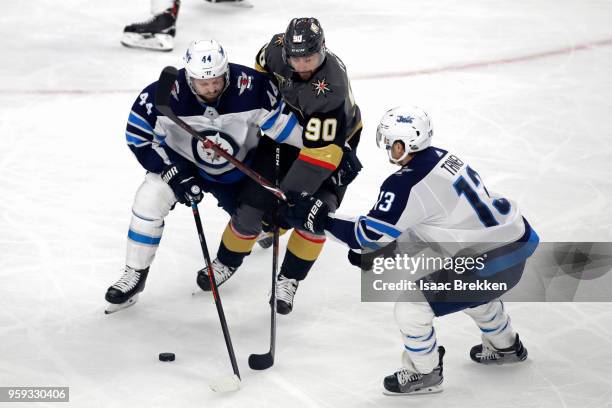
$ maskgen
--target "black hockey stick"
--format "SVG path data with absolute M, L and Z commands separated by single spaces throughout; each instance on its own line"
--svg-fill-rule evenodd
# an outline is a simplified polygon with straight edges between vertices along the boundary
M 250 354 L 248 361 L 249 367 L 254 370 L 264 370 L 269 368 L 274 364 L 276 335 L 276 316 L 277 312 L 276 301 L 276 283 L 278 267 L 279 237 L 278 208 L 281 200 L 277 200 L 277 207 L 274 214 L 273 231 L 273 251 L 272 274 L 271 299 L 270 301 L 271 313 L 270 350 L 264 354 Z M 279 184 L 280 172 L 280 144 L 277 144 L 275 152 L 275 174 L 276 188 Z
M 170 100 L 175 82 L 178 77 L 178 71 L 175 67 L 167 66 L 163 70 L 157 83 L 157 87 L 155 97 L 155 106 L 160 113 L 167 117 L 193 137 L 202 142 L 206 149 L 212 149 L 215 153 L 224 158 L 249 177 L 280 199 L 286 202 L 286 196 L 278 187 L 274 187 L 269 181 L 257 173 L 228 153 L 221 147 L 199 133 L 177 116 L 173 111 L 170 105 Z
M 210 388 L 214 391 L 230 391 L 237 390 L 240 386 L 240 375 L 236 359 L 220 297 L 218 291 L 206 242 L 197 204 L 192 201 L 191 206 L 202 251 L 206 265 L 214 299 L 225 341 L 234 373 L 232 377 L 222 376 L 213 380 L 210 384 Z

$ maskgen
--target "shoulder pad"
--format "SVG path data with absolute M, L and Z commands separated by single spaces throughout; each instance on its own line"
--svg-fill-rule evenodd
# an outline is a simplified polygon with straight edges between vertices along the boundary
M 305 94 L 303 106 L 307 107 L 307 114 L 317 112 L 326 112 L 337 108 L 344 104 L 347 99 L 348 93 L 348 88 L 342 80 L 336 82 L 337 77 L 328 71 L 324 70 L 318 72 L 309 82 L 308 86 L 310 91 Z

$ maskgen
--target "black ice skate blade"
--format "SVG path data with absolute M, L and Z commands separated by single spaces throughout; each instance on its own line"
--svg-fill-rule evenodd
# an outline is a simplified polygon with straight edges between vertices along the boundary
M 408 393 L 400 393 L 394 392 L 387 390 L 383 390 L 383 394 L 389 396 L 408 396 L 425 395 L 429 394 L 442 393 L 443 389 L 442 385 L 436 385 L 434 386 L 427 387 Z
M 271 353 L 270 352 L 263 354 L 250 354 L 248 361 L 249 367 L 254 370 L 264 370 L 270 368 L 274 363 L 274 359 Z

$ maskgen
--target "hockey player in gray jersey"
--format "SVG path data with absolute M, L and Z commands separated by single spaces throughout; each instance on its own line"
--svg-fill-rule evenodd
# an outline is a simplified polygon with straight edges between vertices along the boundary
M 292 196 L 293 205 L 284 208 L 284 216 L 290 224 L 317 233 L 323 231 L 350 247 L 353 259 L 364 251 L 379 251 L 391 243 L 403 242 L 431 247 L 449 243 L 458 248 L 487 248 L 484 253 L 484 268 L 479 272 L 466 274 L 466 279 L 484 276 L 509 282 L 506 291 L 519 281 L 528 258 L 535 250 L 539 241 L 537 234 L 522 215 L 516 203 L 488 192 L 477 172 L 457 156 L 443 149 L 431 146 L 433 131 L 429 115 L 417 107 L 399 108 L 390 109 L 383 117 L 377 129 L 377 143 L 387 150 L 390 161 L 402 168 L 383 181 L 377 201 L 367 215 L 351 218 L 331 213 L 325 203 L 307 194 Z M 501 364 L 524 361 L 527 357 L 527 351 L 510 323 L 510 319 L 499 297 L 504 291 L 479 294 L 478 299 L 463 301 L 440 301 L 447 290 L 435 294 L 422 292 L 427 302 L 397 301 L 395 308 L 395 317 L 401 332 L 404 345 L 402 358 L 403 368 L 384 379 L 385 394 L 401 394 L 441 392 L 444 347 L 438 346 L 433 318 L 464 310 L 472 319 L 482 332 L 482 343 L 471 348 L 470 356 L 475 362 L 483 364 Z M 464 273 L 453 269 L 446 271 L 439 270 L 425 277 L 430 282 L 446 284 L 450 276 Z
M 230 214 L 234 212 L 244 175 L 230 163 L 200 143 L 155 109 L 154 100 L 157 82 L 144 89 L 136 99 L 129 114 L 126 132 L 127 144 L 146 171 L 145 180 L 137 190 L 132 209 L 132 217 L 128 233 L 125 273 L 121 278 L 107 290 L 106 299 L 110 304 L 106 312 L 112 312 L 133 304 L 144 287 L 149 269 L 161 240 L 165 218 L 177 202 L 189 205 L 191 201 L 199 202 L 207 191 L 217 198 L 220 207 Z M 279 113 L 279 98 L 277 89 L 266 76 L 246 66 L 230 63 L 223 47 L 213 39 L 192 42 L 185 55 L 185 68 L 180 70 L 170 98 L 173 111 L 194 129 L 215 142 L 240 161 L 249 164 L 260 139 L 260 129 L 265 124 L 266 134 L 275 139 L 283 131 L 285 116 Z M 292 142 L 290 136 L 284 141 Z
M 360 169 L 360 164 L 355 154 L 362 127 L 359 107 L 355 104 L 345 66 L 339 58 L 326 48 L 323 29 L 316 18 L 293 18 L 284 33 L 275 35 L 258 53 L 256 66 L 257 70 L 268 74 L 276 83 L 282 96 L 281 111 L 288 114 L 296 128 L 288 128 L 276 142 L 297 134 L 302 143 L 299 149 L 281 148 L 280 161 L 280 187 L 284 192 L 305 191 L 318 196 L 334 209 L 339 206 L 348 185 Z M 275 199 L 258 185 L 246 181 L 250 199 L 243 202 L 226 228 L 216 259 L 226 267 L 223 274 L 216 274 L 218 282 L 224 283 L 242 263 L 245 256 L 249 254 L 261 230 L 262 218 L 275 208 Z M 292 231 L 277 281 L 277 311 L 281 314 L 291 313 L 299 282 L 305 279 L 323 248 L 325 236 L 299 228 Z M 253 168 L 271 180 L 274 174 L 275 143 L 264 137 L 259 146 Z M 205 272 L 201 270 L 199 282 L 202 290 L 211 290 Z

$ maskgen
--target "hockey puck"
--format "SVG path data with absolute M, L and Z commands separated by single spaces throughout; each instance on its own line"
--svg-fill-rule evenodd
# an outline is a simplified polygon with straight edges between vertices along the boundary
M 159 354 L 159 360 L 162 361 L 174 361 L 175 359 L 175 354 L 173 353 L 164 352 Z

